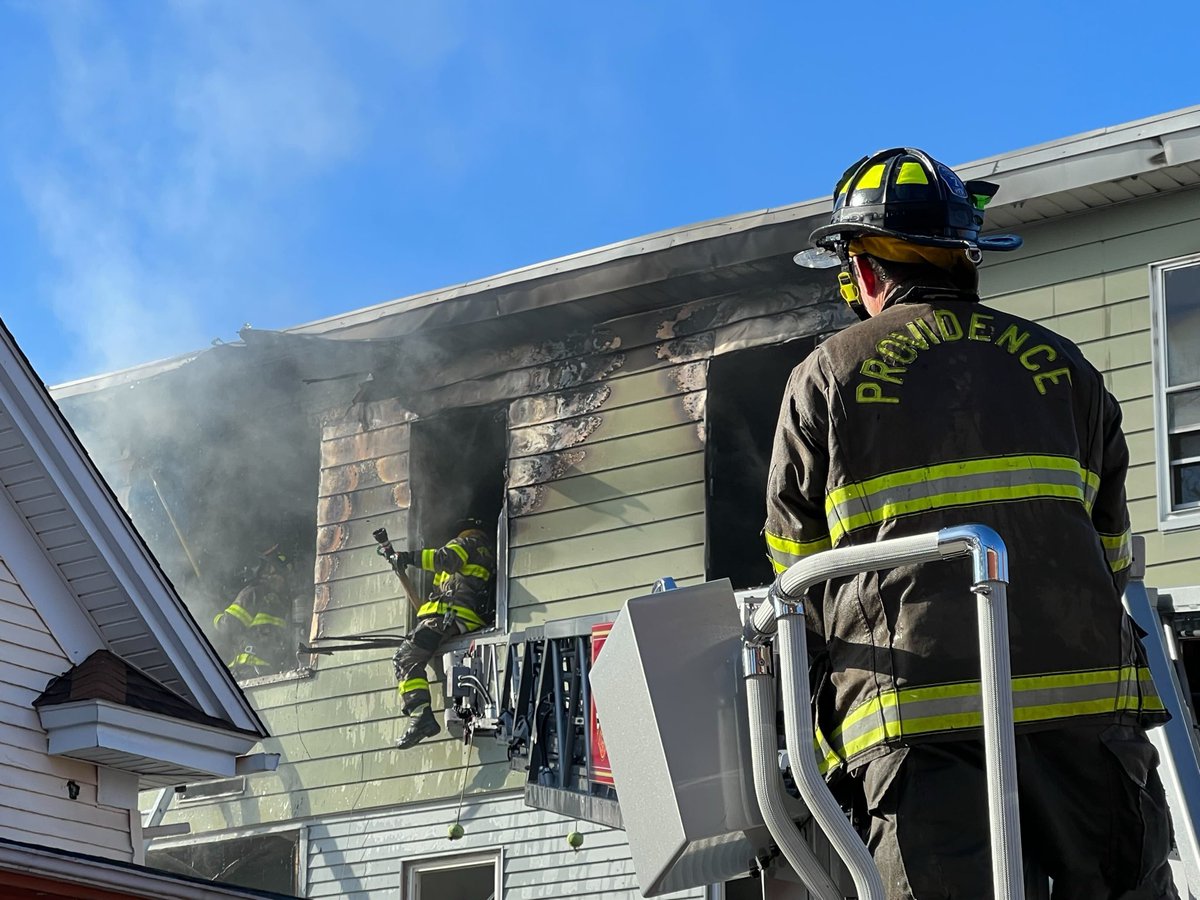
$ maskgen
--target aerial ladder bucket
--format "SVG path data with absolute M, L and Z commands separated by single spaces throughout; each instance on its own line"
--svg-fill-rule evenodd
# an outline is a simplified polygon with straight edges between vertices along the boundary
M 622 611 L 591 671 L 590 679 L 641 890 L 648 897 L 766 871 L 767 860 L 777 848 L 811 896 L 826 900 L 881 900 L 886 896 L 873 859 L 822 780 L 815 755 L 803 610 L 799 598 L 809 586 L 834 578 L 903 565 L 969 557 L 978 615 L 981 662 L 981 699 L 994 897 L 1025 898 L 1018 801 L 1007 617 L 1007 554 L 1001 537 L 985 526 L 971 525 L 815 554 L 782 573 L 764 603 L 739 606 L 726 580 L 631 599 Z M 1157 611 L 1136 573 L 1124 600 L 1132 616 L 1149 634 L 1146 647 L 1155 683 L 1174 720 L 1150 732 L 1164 762 L 1160 770 L 1172 810 L 1181 861 L 1190 895 L 1196 898 L 1200 858 L 1200 752 Z M 782 711 L 787 757 L 799 801 L 785 787 L 778 745 L 777 710 Z

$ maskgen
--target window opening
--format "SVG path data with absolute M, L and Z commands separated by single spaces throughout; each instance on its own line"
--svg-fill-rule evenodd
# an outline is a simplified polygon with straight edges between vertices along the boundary
M 452 410 L 412 422 L 410 434 L 411 488 L 408 547 L 415 551 L 440 547 L 453 537 L 453 527 L 461 518 L 472 517 L 483 521 L 486 532 L 496 540 L 497 569 L 492 586 L 491 607 L 497 614 L 494 627 L 503 630 L 506 610 L 496 608 L 496 585 L 505 578 L 504 539 L 507 530 L 501 520 L 504 507 L 508 439 L 506 406 L 488 406 Z M 422 597 L 428 597 L 433 587 L 433 573 L 413 569 L 414 581 Z
M 300 831 L 261 834 L 231 839 L 197 842 L 163 848 L 151 847 L 146 854 L 146 865 L 154 869 L 250 889 L 293 895 L 298 891 Z
M 476 855 L 466 857 L 449 857 L 404 863 L 404 892 L 402 900 L 440 900 L 453 897 L 457 900 L 495 900 L 499 895 L 499 873 L 498 858 L 496 854 Z
M 212 643 L 240 681 L 297 670 L 297 646 L 309 634 L 312 609 L 319 452 L 319 427 L 293 407 L 268 411 L 273 415 L 215 418 L 203 423 L 203 434 L 188 427 L 141 443 L 131 469 L 128 505 L 132 520 Z
M 787 380 L 793 368 L 807 356 L 815 343 L 810 338 L 716 356 L 710 361 L 706 404 L 707 532 L 707 578 L 729 578 L 737 589 L 769 584 L 774 578 L 761 533 L 766 511 L 766 483 L 775 427 Z
M 1156 401 L 1160 510 L 1162 522 L 1178 521 L 1182 512 L 1193 525 L 1200 510 L 1200 259 L 1193 257 L 1183 261 L 1153 267 L 1155 346 Z

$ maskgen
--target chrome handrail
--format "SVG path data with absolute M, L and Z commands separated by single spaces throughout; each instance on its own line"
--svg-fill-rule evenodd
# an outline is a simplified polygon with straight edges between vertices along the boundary
M 819 770 L 814 750 L 806 639 L 801 596 L 808 587 L 833 578 L 899 566 L 971 556 L 974 578 L 970 590 L 976 595 L 979 617 L 982 711 L 993 879 L 996 898 L 1024 900 L 1006 597 L 1008 577 L 1007 549 L 997 533 L 984 525 L 964 525 L 931 533 L 821 552 L 796 563 L 778 577 L 766 602 L 749 614 L 742 641 L 751 649 L 776 640 L 787 749 L 794 779 L 805 803 L 851 873 L 860 900 L 885 900 L 884 889 L 874 861 L 828 789 Z M 802 835 L 788 817 L 765 816 L 771 835 L 803 880 L 797 863 L 805 860 Z M 770 769 L 763 761 L 774 755 L 775 747 L 767 745 L 765 722 L 751 721 L 752 745 L 756 791 L 761 795 L 775 795 L 778 786 L 758 784 Z M 769 666 L 755 665 L 743 673 L 748 680 L 770 677 Z M 757 703 L 750 713 L 759 719 L 774 712 Z M 826 884 L 805 884 L 810 890 L 824 897 Z M 762 657 L 747 653 L 746 660 Z

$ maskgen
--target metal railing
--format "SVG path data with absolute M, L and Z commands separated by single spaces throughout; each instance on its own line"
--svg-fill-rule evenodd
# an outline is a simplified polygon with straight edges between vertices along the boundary
M 743 665 L 747 688 L 755 788 L 764 820 L 775 842 L 811 892 L 823 900 L 838 900 L 841 896 L 784 809 L 782 781 L 776 760 L 774 681 L 772 639 L 778 652 L 787 751 L 796 788 L 851 874 L 860 900 L 886 900 L 881 878 L 870 854 L 826 786 L 815 756 L 806 639 L 801 596 L 809 586 L 838 577 L 894 567 L 971 556 L 973 563 L 972 591 L 977 599 L 981 661 L 981 690 L 994 896 L 1011 900 L 1024 900 L 1006 597 L 1008 577 L 1007 551 L 1001 537 L 984 525 L 965 525 L 926 534 L 822 552 L 793 565 L 778 577 L 767 601 L 749 613 L 744 635 Z

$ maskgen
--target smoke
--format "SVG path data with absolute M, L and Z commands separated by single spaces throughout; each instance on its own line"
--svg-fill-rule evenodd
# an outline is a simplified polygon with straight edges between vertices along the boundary
M 353 86 L 342 74 L 305 7 L 275 2 L 232 5 L 187 2 L 139 8 L 137 28 L 122 20 L 124 8 L 69 2 L 28 6 L 44 28 L 52 50 L 50 117 L 53 123 L 47 140 L 12 149 L 21 192 L 58 267 L 43 292 L 75 349 L 65 368 L 73 373 L 119 368 L 207 345 L 216 320 L 224 337 L 240 326 L 250 297 L 259 308 L 284 305 L 286 298 L 263 277 L 273 254 L 283 253 L 270 205 L 289 192 L 298 191 L 356 154 L 365 137 L 360 106 Z

